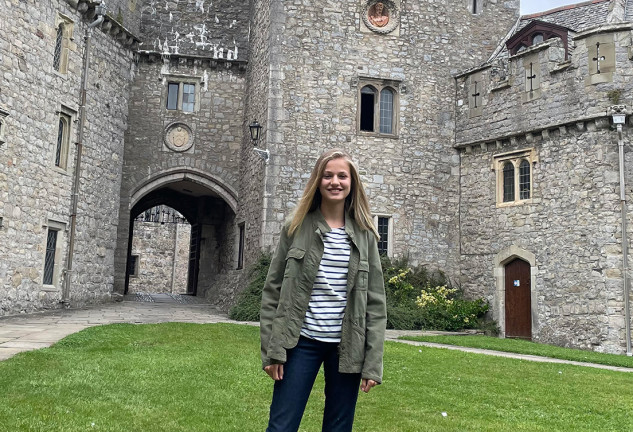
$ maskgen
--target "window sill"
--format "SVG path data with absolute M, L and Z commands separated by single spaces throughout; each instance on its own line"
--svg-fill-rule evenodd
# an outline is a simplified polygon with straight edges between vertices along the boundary
M 41 291 L 46 292 L 61 292 L 61 290 L 55 286 L 53 285 L 43 285 Z
M 496 203 L 496 207 L 499 208 L 512 207 L 516 206 L 520 206 L 528 204 L 532 204 L 532 198 L 528 199 L 515 201 L 509 202 Z
M 386 134 L 374 132 L 364 131 L 359 131 L 356 133 L 360 136 L 366 137 L 383 138 L 392 139 L 396 140 L 400 137 L 396 134 Z

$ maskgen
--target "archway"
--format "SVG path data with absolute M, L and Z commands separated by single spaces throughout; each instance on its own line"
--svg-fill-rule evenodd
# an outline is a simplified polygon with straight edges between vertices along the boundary
M 135 189 L 130 198 L 129 224 L 125 272 L 124 294 L 128 294 L 133 261 L 132 250 L 135 235 L 134 222 L 141 214 L 158 206 L 170 208 L 187 221 L 190 227 L 190 241 L 188 246 L 186 294 L 204 296 L 211 288 L 218 275 L 227 272 L 234 267 L 235 243 L 237 227 L 235 221 L 235 211 L 237 204 L 237 196 L 234 190 L 211 176 L 185 170 L 172 170 L 150 179 Z

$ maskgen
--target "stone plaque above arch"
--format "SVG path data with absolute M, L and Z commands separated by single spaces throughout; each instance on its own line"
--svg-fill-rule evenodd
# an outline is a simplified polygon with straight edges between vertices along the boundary
M 174 122 L 165 127 L 164 138 L 164 144 L 171 150 L 177 152 L 183 152 L 189 150 L 193 145 L 194 134 L 191 128 L 183 122 Z
M 381 34 L 399 35 L 400 9 L 400 0 L 363 0 L 361 14 L 362 20 L 361 31 L 366 32 L 371 32 Z

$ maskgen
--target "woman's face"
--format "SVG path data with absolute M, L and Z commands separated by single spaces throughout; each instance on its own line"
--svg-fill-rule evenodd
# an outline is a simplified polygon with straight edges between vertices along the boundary
M 349 163 L 343 158 L 338 158 L 329 161 L 326 165 L 321 178 L 319 188 L 322 198 L 322 203 L 332 204 L 336 204 L 344 201 L 351 191 L 351 179 Z
M 378 15 L 381 15 L 383 11 L 384 5 L 381 3 L 377 3 L 375 9 Z

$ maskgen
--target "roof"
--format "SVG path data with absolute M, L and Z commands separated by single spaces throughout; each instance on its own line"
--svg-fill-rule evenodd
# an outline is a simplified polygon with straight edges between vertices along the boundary
M 611 0 L 592 0 L 565 6 L 534 14 L 521 16 L 518 31 L 534 20 L 538 20 L 554 24 L 565 27 L 575 32 L 579 32 L 587 28 L 607 23 Z M 633 13 L 632 10 L 627 13 Z

